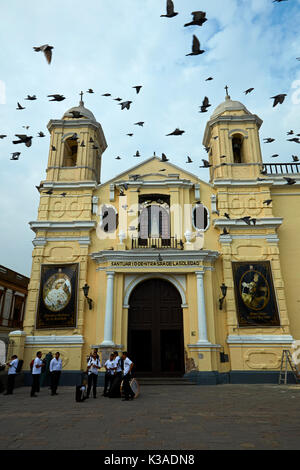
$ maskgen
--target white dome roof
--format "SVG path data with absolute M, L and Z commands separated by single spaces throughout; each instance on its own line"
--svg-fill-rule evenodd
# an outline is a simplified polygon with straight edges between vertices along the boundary
M 247 114 L 252 115 L 249 111 L 241 102 L 237 101 L 232 101 L 230 97 L 226 95 L 226 100 L 217 107 L 213 113 L 211 117 L 212 118 L 214 118 L 224 113 L 224 112 L 237 111 L 243 111 Z

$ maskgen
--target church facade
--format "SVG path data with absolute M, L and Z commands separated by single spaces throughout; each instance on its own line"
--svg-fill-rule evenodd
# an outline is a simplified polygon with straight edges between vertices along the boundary
M 153 377 L 185 376 L 198 383 L 209 384 L 229 382 L 277 382 L 283 348 L 290 349 L 300 337 L 300 288 L 299 280 L 300 246 L 297 240 L 300 227 L 300 164 L 263 164 L 259 136 L 262 119 L 248 111 L 244 105 L 228 97 L 213 113 L 206 127 L 203 143 L 208 151 L 210 179 L 209 184 L 185 170 L 154 156 L 136 165 L 106 183 L 100 183 L 102 156 L 107 146 L 102 128 L 83 102 L 65 113 L 62 119 L 49 121 L 48 128 L 51 138 L 46 179 L 41 182 L 38 216 L 30 225 L 35 234 L 31 277 L 23 330 L 10 333 L 15 353 L 24 358 L 24 367 L 29 373 L 29 364 L 39 349 L 44 353 L 60 351 L 64 366 L 64 383 L 75 383 L 81 371 L 86 369 L 86 359 L 92 348 L 97 348 L 103 362 L 113 350 L 127 350 L 135 364 L 137 375 Z M 292 175 L 295 183 L 289 186 L 284 178 Z

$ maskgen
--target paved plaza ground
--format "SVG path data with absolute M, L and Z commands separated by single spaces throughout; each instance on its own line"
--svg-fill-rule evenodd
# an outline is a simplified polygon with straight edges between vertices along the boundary
M 42 388 L 38 398 L 30 398 L 30 388 L 23 387 L 15 390 L 14 396 L 0 396 L 0 449 L 58 449 L 159 450 L 244 449 L 300 449 L 300 385 L 265 385 L 173 386 L 147 386 L 141 387 L 141 395 L 137 400 L 127 402 L 102 397 L 100 387 L 97 399 L 92 398 L 82 403 L 75 403 L 74 387 L 60 387 L 58 396 L 50 396 L 49 388 Z

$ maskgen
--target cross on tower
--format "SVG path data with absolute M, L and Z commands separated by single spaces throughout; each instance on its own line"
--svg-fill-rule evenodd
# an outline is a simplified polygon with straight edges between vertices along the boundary
M 83 105 L 83 97 L 84 93 L 81 91 L 80 95 L 81 99 L 80 101 L 80 105 Z
M 225 88 L 227 97 L 228 95 L 229 97 L 228 89 L 229 91 L 229 88 L 226 84 Z

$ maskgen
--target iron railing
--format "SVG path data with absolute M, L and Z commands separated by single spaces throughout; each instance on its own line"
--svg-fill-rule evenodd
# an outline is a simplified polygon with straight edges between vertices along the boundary
M 300 163 L 269 163 L 263 165 L 263 171 L 267 171 L 267 174 L 275 175 L 286 174 L 300 174 Z
M 182 249 L 183 245 L 183 244 L 182 240 L 178 240 L 176 237 L 164 238 L 158 237 L 160 238 L 149 238 L 145 239 L 139 238 L 132 238 L 132 249 L 144 248 L 147 249 L 171 249 Z

